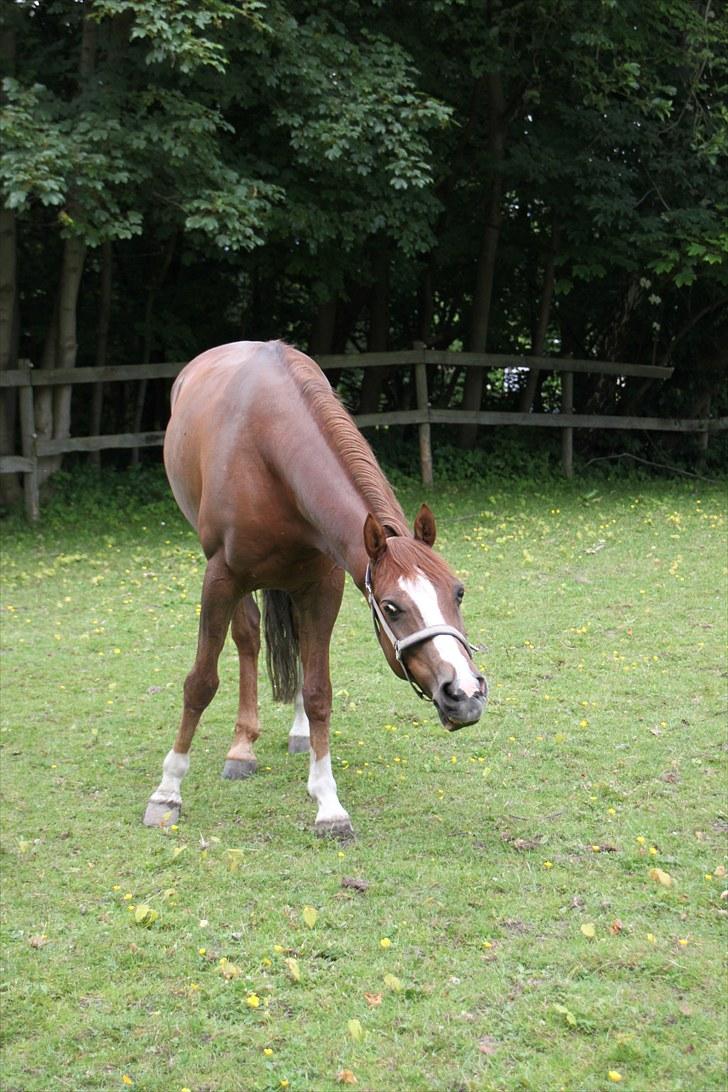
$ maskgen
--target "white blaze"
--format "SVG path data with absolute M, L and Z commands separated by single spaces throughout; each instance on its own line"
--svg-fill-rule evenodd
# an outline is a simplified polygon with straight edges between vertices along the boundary
M 480 692 L 480 685 L 472 670 L 468 659 L 460 642 L 454 637 L 443 635 L 430 639 L 443 661 L 451 665 L 455 673 L 452 686 L 470 697 Z M 423 621 L 423 628 L 449 624 L 444 617 L 439 603 L 436 589 L 430 580 L 420 571 L 414 579 L 400 577 L 399 585 L 404 593 L 409 597 L 419 610 Z

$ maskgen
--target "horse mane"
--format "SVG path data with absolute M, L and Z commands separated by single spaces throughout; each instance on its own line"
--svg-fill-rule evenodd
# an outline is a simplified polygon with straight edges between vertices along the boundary
M 336 455 L 351 481 L 371 511 L 387 529 L 399 536 L 412 537 L 405 516 L 370 447 L 317 364 L 304 354 L 283 343 L 277 343 L 281 360 L 296 384 L 319 427 L 322 435 L 332 452 Z

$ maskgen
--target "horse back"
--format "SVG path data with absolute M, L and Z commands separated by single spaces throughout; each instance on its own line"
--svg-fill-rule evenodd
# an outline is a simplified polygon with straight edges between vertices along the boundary
M 280 453 L 294 435 L 304 444 L 307 431 L 314 427 L 308 415 L 302 412 L 301 399 L 287 369 L 287 355 L 296 353 L 280 343 L 240 342 L 214 348 L 193 359 L 179 375 L 172 389 L 172 411 L 165 438 L 164 459 L 168 479 L 180 509 L 197 530 L 208 557 L 224 544 L 234 553 L 254 553 L 256 545 L 264 549 L 265 529 L 274 517 L 281 537 L 301 537 L 300 517 L 292 501 L 287 503 L 286 486 L 280 472 Z

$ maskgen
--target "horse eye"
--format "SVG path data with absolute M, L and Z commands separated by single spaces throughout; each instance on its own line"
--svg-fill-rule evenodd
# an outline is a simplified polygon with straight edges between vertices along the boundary
M 456 589 L 455 596 L 456 600 L 458 604 L 461 604 L 464 598 L 465 590 L 461 585 Z
M 386 611 L 393 619 L 401 613 L 399 608 L 394 604 L 390 602 L 387 602 L 382 605 Z

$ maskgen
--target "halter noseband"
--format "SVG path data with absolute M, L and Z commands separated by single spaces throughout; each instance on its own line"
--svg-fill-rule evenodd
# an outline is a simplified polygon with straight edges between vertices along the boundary
M 402 657 L 403 652 L 415 645 L 440 635 L 453 637 L 463 645 L 469 654 L 477 650 L 460 631 L 449 625 L 437 625 L 423 628 L 400 639 L 395 636 L 374 596 L 371 581 L 371 564 L 368 564 L 365 575 L 365 590 L 372 613 L 372 617 L 375 633 L 379 635 L 380 630 L 384 632 L 393 648 L 397 662 L 401 665 L 405 677 L 415 692 L 421 699 L 432 702 L 432 698 L 426 694 L 411 676 Z

